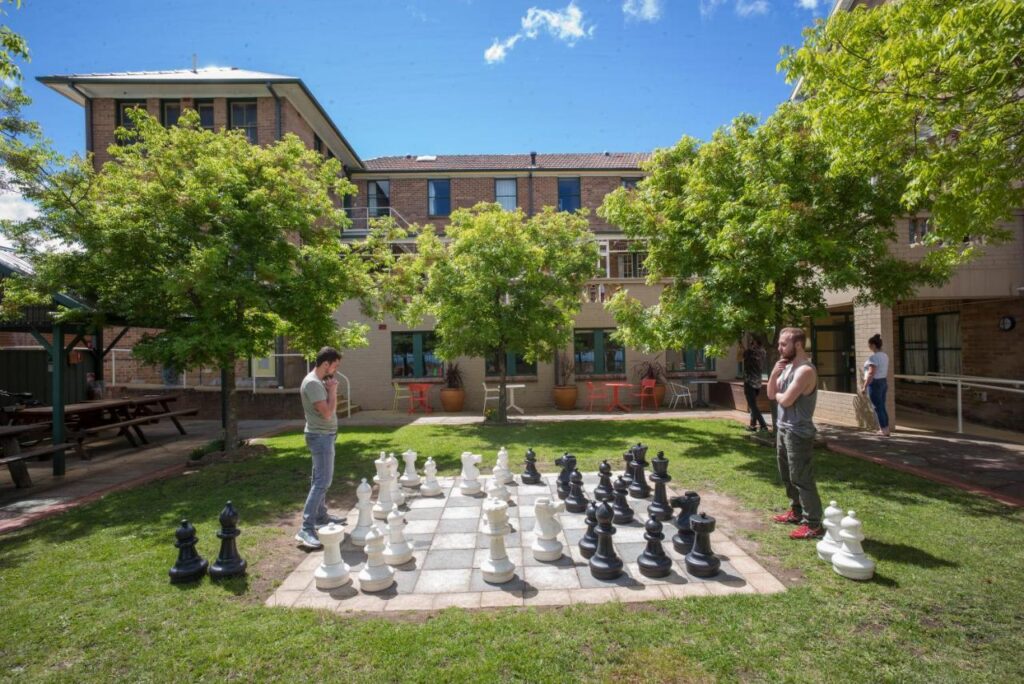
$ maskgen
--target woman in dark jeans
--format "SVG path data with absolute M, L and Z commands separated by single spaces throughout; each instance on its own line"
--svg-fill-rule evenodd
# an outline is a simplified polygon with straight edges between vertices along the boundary
M 879 427 L 878 435 L 889 437 L 891 433 L 887 408 L 887 386 L 889 359 L 888 355 L 882 351 L 882 337 L 878 334 L 874 334 L 867 342 L 872 353 L 863 365 L 864 383 L 862 391 L 870 401 L 875 412 Z
M 760 342 L 757 338 L 752 337 L 750 342 L 743 354 L 744 378 L 744 392 L 750 415 L 750 423 L 746 430 L 753 432 L 758 429 L 758 425 L 763 432 L 768 430 L 766 422 L 758 407 L 757 402 L 762 383 L 762 375 L 765 356 L 765 352 Z

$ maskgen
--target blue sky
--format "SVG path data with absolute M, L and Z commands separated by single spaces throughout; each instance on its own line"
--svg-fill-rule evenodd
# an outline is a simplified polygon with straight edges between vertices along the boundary
M 34 101 L 28 112 L 63 153 L 80 152 L 84 149 L 83 114 L 78 106 L 36 83 L 35 76 L 68 73 L 187 68 L 196 52 L 200 66 L 233 66 L 298 76 L 304 80 L 363 158 L 395 154 L 511 153 L 515 152 L 644 151 L 674 143 L 683 133 L 703 138 L 742 111 L 766 116 L 791 90 L 776 69 L 781 45 L 800 43 L 801 29 L 828 12 L 832 0 L 498 0 L 227 1 L 25 0 L 20 10 L 8 9 L 7 24 L 28 39 L 33 61 L 23 67 L 27 91 Z

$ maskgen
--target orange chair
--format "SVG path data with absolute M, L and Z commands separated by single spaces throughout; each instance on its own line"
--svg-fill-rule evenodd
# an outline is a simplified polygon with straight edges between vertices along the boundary
M 595 391 L 593 382 L 588 382 L 586 383 L 588 391 L 588 412 L 592 412 L 595 399 L 596 400 L 605 400 L 610 398 L 606 388 L 602 391 Z
M 633 394 L 633 396 L 639 397 L 640 408 L 643 409 L 645 400 L 649 399 L 651 402 L 653 410 L 657 410 L 657 402 L 655 396 L 656 379 L 643 379 L 641 382 L 641 391 L 637 394 Z

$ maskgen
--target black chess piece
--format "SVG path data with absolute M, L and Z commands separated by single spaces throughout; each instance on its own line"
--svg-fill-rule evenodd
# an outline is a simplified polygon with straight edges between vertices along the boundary
M 633 461 L 633 452 L 632 447 L 625 451 L 622 458 L 625 464 L 624 471 L 620 478 L 624 480 L 627 487 L 632 483 Z
M 715 519 L 703 512 L 690 517 L 690 524 L 695 536 L 693 548 L 685 557 L 685 564 L 688 573 L 696 577 L 712 577 L 720 571 L 721 560 L 714 554 L 710 544 L 710 533 L 714 531 L 716 523 Z
M 669 461 L 665 457 L 663 452 L 659 451 L 656 457 L 651 461 L 652 471 L 651 480 L 655 483 L 653 500 L 648 507 L 648 513 L 655 516 L 660 521 L 666 521 L 671 519 L 673 515 L 672 508 L 667 499 L 666 484 L 673 479 L 667 472 Z
M 611 506 L 606 502 L 601 502 L 596 509 L 596 515 L 598 523 L 595 530 L 598 539 L 596 552 L 589 560 L 590 571 L 593 577 L 603 580 L 614 580 L 622 574 L 623 562 L 616 552 L 613 543 L 612 537 L 616 531 L 612 523 L 613 513 Z
M 570 482 L 570 489 L 568 494 L 565 498 L 565 507 L 566 511 L 574 513 L 582 513 L 586 510 L 588 501 L 583 488 L 583 477 L 578 469 L 573 471 Z
M 673 498 L 671 502 L 673 506 L 681 510 L 674 522 L 677 532 L 672 539 L 674 549 L 679 553 L 685 555 L 692 549 L 694 541 L 694 533 L 690 526 L 690 517 L 696 514 L 701 502 L 700 496 L 696 492 L 688 491 L 681 496 Z
M 672 561 L 665 552 L 662 545 L 664 538 L 662 523 L 652 513 L 645 525 L 645 533 L 644 538 L 647 542 L 646 550 L 638 557 L 639 572 L 646 577 L 659 578 L 668 576 L 672 569 Z
M 239 554 L 236 543 L 236 539 L 241 533 L 237 526 L 239 515 L 229 500 L 220 515 L 221 530 L 216 534 L 221 540 L 220 552 L 216 562 L 208 568 L 211 579 L 223 579 L 245 575 L 247 563 Z
M 650 496 L 651 490 L 646 478 L 645 469 L 648 464 L 645 459 L 645 455 L 647 447 L 642 447 L 638 445 L 633 450 L 633 465 L 632 482 L 628 488 L 629 494 L 634 498 L 645 499 Z
M 525 469 L 521 476 L 521 480 L 523 484 L 538 484 L 541 480 L 541 476 L 536 467 L 536 455 L 532 448 L 528 448 L 525 457 Z
M 593 493 L 594 497 L 597 501 L 612 501 L 614 494 L 611 479 L 611 475 L 612 469 L 607 460 L 604 460 L 599 467 L 599 483 L 595 488 Z
M 192 582 L 200 579 L 207 573 L 208 561 L 201 557 L 196 550 L 197 539 L 194 527 L 184 518 L 175 532 L 176 540 L 175 545 L 179 550 L 177 561 L 169 571 L 170 581 L 174 583 Z
M 579 541 L 578 545 L 581 555 L 585 558 L 589 559 L 595 554 L 597 547 L 597 536 L 595 531 L 598 521 L 596 515 L 596 506 L 595 502 L 589 502 L 586 511 L 585 520 L 587 524 L 586 531 Z
M 576 468 L 577 460 L 575 456 L 567 452 L 555 460 L 555 464 L 563 468 L 557 478 L 557 492 L 558 498 L 563 500 L 568 496 L 571 475 Z
M 627 524 L 633 521 L 634 517 L 634 512 L 627 499 L 627 485 L 623 477 L 619 476 L 614 483 L 613 522 L 617 525 Z

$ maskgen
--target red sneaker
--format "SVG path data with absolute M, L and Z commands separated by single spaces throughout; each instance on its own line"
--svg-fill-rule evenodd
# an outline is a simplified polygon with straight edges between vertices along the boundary
M 805 524 L 797 528 L 797 529 L 790 533 L 789 537 L 792 539 L 818 539 L 823 537 L 825 533 L 823 527 L 811 527 Z
M 773 516 L 774 522 L 784 524 L 799 524 L 802 518 L 791 509 L 783 514 Z

